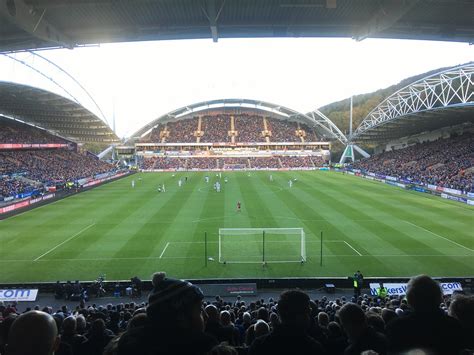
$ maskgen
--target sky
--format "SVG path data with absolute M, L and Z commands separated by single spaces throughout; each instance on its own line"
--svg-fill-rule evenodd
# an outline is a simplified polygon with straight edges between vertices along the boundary
M 116 133 L 121 137 L 127 137 L 152 120 L 180 107 L 207 100 L 230 98 L 243 98 L 267 101 L 305 113 L 330 103 L 355 95 L 374 91 L 395 84 L 408 77 L 442 67 L 453 66 L 474 60 L 474 46 L 463 43 L 431 42 L 427 41 L 367 39 L 360 42 L 349 39 L 272 38 L 268 39 L 220 39 L 216 44 L 209 39 L 108 44 L 80 48 L 42 51 L 38 53 L 51 60 L 74 77 L 92 95 L 111 126 L 115 112 Z M 64 91 L 36 72 L 4 56 L 0 56 L 0 80 L 17 82 L 43 88 L 67 96 Z M 94 113 L 100 113 L 83 92 L 63 73 L 28 53 L 17 53 L 14 57 L 35 66 L 58 83 Z

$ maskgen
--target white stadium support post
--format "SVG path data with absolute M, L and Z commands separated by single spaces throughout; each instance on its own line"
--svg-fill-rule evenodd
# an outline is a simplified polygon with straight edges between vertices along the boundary
M 219 257 L 218 259 L 220 263 L 279 263 L 306 262 L 306 246 L 305 233 L 303 228 L 221 228 L 219 231 Z

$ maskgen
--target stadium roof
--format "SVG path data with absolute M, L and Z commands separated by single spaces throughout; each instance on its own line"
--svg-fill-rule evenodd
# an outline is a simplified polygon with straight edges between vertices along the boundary
M 444 70 L 421 79 L 397 91 L 384 100 L 368 114 L 356 129 L 351 139 L 360 142 L 382 143 L 394 139 L 434 130 L 467 122 L 473 124 L 474 120 L 474 61 L 466 64 Z
M 37 88 L 10 82 L 0 82 L 0 115 L 20 120 L 37 126 L 43 128 L 60 136 L 81 143 L 93 142 L 111 144 L 109 143 L 119 142 L 119 139 L 107 124 L 94 114 L 79 104 L 61 96 L 42 89 Z
M 347 139 L 344 135 L 332 121 L 320 112 L 316 110 L 307 114 L 302 113 L 280 105 L 273 104 L 268 102 L 249 99 L 221 99 L 201 102 L 185 106 L 170 112 L 155 119 L 131 135 L 130 141 L 140 138 L 158 124 L 192 117 L 200 113 L 205 114 L 213 111 L 232 108 L 244 111 L 257 110 L 265 113 L 270 116 L 282 119 L 302 122 L 316 129 L 321 137 L 328 139 L 338 139 L 341 143 L 346 143 Z
M 474 2 L 467 0 L 275 0 L 205 0 L 198 1 L 176 0 L 0 0 L 0 52 L 31 49 L 62 47 L 72 48 L 76 46 L 101 43 L 177 39 L 211 38 L 216 41 L 220 38 L 273 37 L 350 37 L 359 40 L 370 37 L 470 42 L 474 42 Z

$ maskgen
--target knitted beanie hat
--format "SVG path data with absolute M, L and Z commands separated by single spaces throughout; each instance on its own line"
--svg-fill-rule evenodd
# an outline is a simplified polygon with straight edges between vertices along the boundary
M 147 317 L 160 319 L 188 309 L 188 307 L 205 298 L 200 288 L 186 281 L 177 279 L 167 278 L 165 272 L 158 272 L 154 274 L 152 279 L 153 289 L 149 296 L 148 300 L 149 304 L 147 308 Z

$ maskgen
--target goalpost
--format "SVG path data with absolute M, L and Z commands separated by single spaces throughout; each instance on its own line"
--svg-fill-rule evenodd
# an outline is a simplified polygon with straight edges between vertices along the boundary
M 303 228 L 220 228 L 218 245 L 219 259 L 219 263 L 279 263 L 302 262 L 306 262 L 306 252 L 305 233 Z

